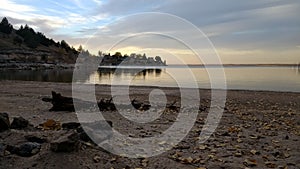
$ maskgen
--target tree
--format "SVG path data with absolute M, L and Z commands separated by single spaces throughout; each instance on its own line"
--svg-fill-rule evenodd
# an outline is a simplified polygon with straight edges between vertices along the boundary
M 142 56 L 143 61 L 144 60 L 148 60 L 147 59 L 145 52 Z
M 61 43 L 61 47 L 67 50 L 71 49 L 70 48 L 70 47 L 65 40 L 62 40 Z
M 163 62 L 162 61 L 160 56 L 156 56 L 155 59 L 155 61 L 159 62 Z
M 8 21 L 6 17 L 4 17 L 1 22 L 0 25 L 0 31 L 6 34 L 10 34 L 12 32 L 13 28 L 13 27 Z
M 83 49 L 82 45 L 80 45 L 77 50 L 78 52 L 82 52 L 83 50 Z
M 21 45 L 23 41 L 23 39 L 18 36 L 16 36 L 15 38 L 14 36 L 13 43 L 20 46 L 21 46 Z
M 122 57 L 122 56 L 121 52 L 116 52 L 114 56 L 117 57 Z
M 103 52 L 99 50 L 98 52 L 98 56 L 101 57 L 103 56 Z

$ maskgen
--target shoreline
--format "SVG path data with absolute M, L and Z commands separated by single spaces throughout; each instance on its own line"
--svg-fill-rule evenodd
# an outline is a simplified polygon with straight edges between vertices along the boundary
M 200 104 L 208 108 L 199 113 L 193 128 L 185 138 L 177 145 L 171 149 L 157 156 L 143 159 L 132 159 L 119 156 L 91 147 L 84 147 L 75 152 L 63 153 L 53 153 L 49 148 L 52 137 L 62 135 L 65 130 L 51 131 L 36 131 L 10 130 L 0 133 L 0 144 L 17 145 L 26 141 L 23 137 L 30 134 L 46 137 L 50 141 L 43 144 L 39 153 L 31 157 L 19 157 L 14 154 L 0 156 L 1 168 L 11 169 L 19 167 L 30 168 L 34 165 L 38 168 L 105 168 L 140 168 L 147 169 L 162 168 L 171 169 L 175 168 L 196 169 L 202 167 L 209 168 L 232 168 L 236 169 L 249 167 L 254 168 L 300 168 L 300 150 L 299 146 L 300 140 L 300 93 L 259 91 L 227 91 L 225 110 L 214 134 L 204 144 L 199 144 L 197 139 L 208 114 L 210 97 L 210 90 L 200 89 Z M 13 117 L 22 116 L 36 127 L 48 119 L 53 119 L 61 123 L 72 122 L 79 122 L 76 113 L 62 111 L 50 112 L 51 104 L 42 101 L 42 98 L 50 96 L 52 91 L 58 92 L 65 96 L 72 96 L 72 83 L 41 82 L 31 81 L 0 81 L 0 112 L 8 112 L 11 122 Z M 145 124 L 135 123 L 123 117 L 117 112 L 103 111 L 105 119 L 112 121 L 114 129 L 127 136 L 140 138 L 158 136 L 175 122 L 177 113 L 165 112 L 158 119 Z M 149 101 L 149 94 L 154 87 L 132 86 L 130 90 L 130 98 L 145 102 Z M 97 100 L 110 98 L 110 85 L 96 85 L 95 88 Z M 160 88 L 166 93 L 168 104 L 175 100 L 180 101 L 180 91 L 176 88 Z M 141 165 L 143 160 L 147 161 L 147 165 Z M 96 155 L 100 159 L 95 162 Z
M 217 89 L 201 88 L 197 88 L 198 90 L 209 91 L 213 90 L 216 91 L 236 92 L 257 92 L 276 93 L 289 93 L 300 94 L 300 92 L 294 91 L 282 91 L 264 90 L 260 90 L 242 89 Z M 0 84 L 2 82 L 15 82 L 20 83 L 24 82 L 29 83 L 52 83 L 59 84 L 72 85 L 72 82 L 58 82 L 46 81 L 42 81 L 20 80 L 0 80 Z M 173 90 L 177 90 L 179 88 L 171 86 L 170 87 L 162 86 L 164 87 L 158 86 L 148 86 L 136 85 L 132 85 L 128 87 L 141 88 L 157 88 Z M 98 87 L 108 87 L 112 86 L 117 87 L 125 87 L 128 85 L 117 85 L 101 84 L 97 84 L 87 83 L 84 85 L 94 85 Z M 184 89 L 195 89 L 193 88 L 181 88 Z
M 57 69 L 55 70 L 70 69 L 74 69 L 74 65 L 76 64 L 65 64 L 47 63 L 0 63 L 0 71 L 5 70 L 40 70 L 50 70 Z

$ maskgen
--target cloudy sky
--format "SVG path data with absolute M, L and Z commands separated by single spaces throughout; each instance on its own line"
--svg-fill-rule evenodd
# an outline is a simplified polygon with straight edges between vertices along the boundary
M 107 51 L 115 42 L 123 41 L 113 48 L 124 53 L 137 52 L 150 52 L 157 48 L 169 63 L 176 63 L 168 53 L 176 52 L 186 63 L 196 63 L 190 48 L 196 49 L 198 45 L 192 46 L 184 42 L 187 38 L 194 43 L 198 43 L 201 55 L 208 56 L 212 48 L 207 49 L 209 42 L 213 44 L 223 63 L 300 63 L 300 0 L 254 0 L 250 1 L 230 0 L 170 0 L 166 1 L 150 0 L 64 0 L 57 1 L 52 0 L 1 0 L 0 16 L 6 16 L 16 29 L 21 25 L 27 24 L 36 30 L 57 41 L 64 39 L 72 46 L 77 47 L 81 44 L 91 51 L 101 50 Z M 183 39 L 171 38 L 174 32 Z M 197 35 L 193 32 L 196 27 L 200 29 Z M 156 32 L 156 34 L 146 34 L 150 32 Z M 166 13 L 172 15 L 165 15 L 161 13 Z M 207 36 L 208 39 L 202 38 Z

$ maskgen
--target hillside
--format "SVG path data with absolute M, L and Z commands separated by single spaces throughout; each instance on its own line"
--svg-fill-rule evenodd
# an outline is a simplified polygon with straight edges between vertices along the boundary
M 29 64 L 71 64 L 75 63 L 79 52 L 72 47 L 71 47 L 63 40 L 60 42 L 56 42 L 52 39 L 47 38 L 43 33 L 37 32 L 28 26 L 29 25 L 22 26 L 17 30 L 12 27 L 14 26 L 10 24 L 7 18 L 3 18 L 0 24 L 0 64 L 4 65 L 15 64 L 20 64 L 24 63 Z

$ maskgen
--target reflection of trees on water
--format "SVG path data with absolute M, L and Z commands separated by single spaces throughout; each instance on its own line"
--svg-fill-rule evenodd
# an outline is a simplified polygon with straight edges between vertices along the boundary
M 0 79 L 7 80 L 16 80 L 33 81 L 52 82 L 72 82 L 72 77 L 73 71 L 71 70 L 26 70 L 8 70 L 4 71 L 0 71 Z
M 117 76 L 129 75 L 131 76 L 144 77 L 151 75 L 149 76 L 154 76 L 159 77 L 161 75 L 162 69 L 153 68 L 145 69 L 129 69 L 127 68 L 123 69 L 117 68 L 119 69 L 113 68 L 100 68 L 102 69 L 98 69 L 98 73 L 99 77 L 109 77 L 109 79 L 112 75 Z

